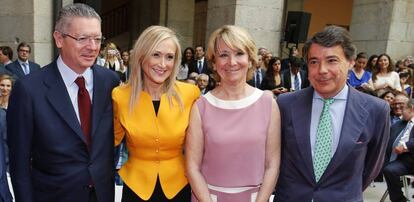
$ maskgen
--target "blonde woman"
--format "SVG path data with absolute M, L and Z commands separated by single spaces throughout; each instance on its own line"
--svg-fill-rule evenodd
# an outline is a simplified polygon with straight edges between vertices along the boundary
M 226 25 L 213 32 L 208 43 L 207 57 L 220 79 L 220 85 L 200 98 L 192 108 L 190 123 L 186 139 L 186 160 L 187 174 L 194 194 L 192 201 L 208 202 L 212 201 L 227 202 L 233 202 L 268 201 L 275 186 L 278 177 L 280 161 L 280 117 L 278 107 L 270 91 L 263 91 L 246 84 L 246 78 L 250 68 L 257 66 L 256 53 L 257 49 L 250 35 L 243 29 L 239 27 Z
M 176 77 L 180 63 L 181 51 L 176 35 L 172 30 L 161 26 L 151 26 L 142 33 L 136 42 L 132 51 L 130 63 L 131 73 L 128 83 L 113 90 L 115 144 L 118 145 L 124 137 L 129 154 L 128 160 L 118 172 L 124 182 L 122 201 L 152 201 L 156 202 L 171 201 L 184 202 L 190 200 L 191 191 L 185 174 L 183 152 L 185 133 L 188 124 L 191 107 L 200 94 L 197 86 L 176 81 Z

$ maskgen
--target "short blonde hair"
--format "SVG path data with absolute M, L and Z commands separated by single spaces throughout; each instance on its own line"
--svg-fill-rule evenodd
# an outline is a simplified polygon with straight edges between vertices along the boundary
M 247 80 L 251 79 L 253 75 L 253 68 L 251 67 L 256 67 L 258 63 L 257 56 L 257 48 L 255 42 L 251 36 L 244 28 L 232 25 L 224 25 L 216 30 L 211 34 L 208 42 L 207 55 L 207 59 L 211 66 L 214 67 L 215 60 L 216 55 L 218 52 L 218 40 L 220 39 L 224 41 L 224 43 L 232 49 L 237 49 L 242 51 L 248 54 L 249 61 L 250 63 L 249 70 L 247 74 Z M 219 75 L 217 75 L 215 68 L 213 68 L 216 77 L 219 79 Z
M 139 98 L 139 96 L 143 89 L 144 81 L 142 66 L 144 62 L 148 59 L 155 50 L 158 45 L 165 40 L 170 39 L 172 40 L 176 47 L 174 59 L 174 66 L 171 75 L 166 80 L 163 85 L 162 90 L 166 95 L 171 106 L 173 98 L 178 102 L 181 108 L 183 107 L 182 101 L 178 94 L 174 88 L 179 67 L 181 59 L 181 50 L 179 42 L 175 32 L 170 29 L 166 27 L 160 26 L 151 26 L 146 29 L 143 32 L 136 41 L 130 56 L 130 64 L 131 72 L 128 84 L 131 88 L 130 105 L 131 111 Z

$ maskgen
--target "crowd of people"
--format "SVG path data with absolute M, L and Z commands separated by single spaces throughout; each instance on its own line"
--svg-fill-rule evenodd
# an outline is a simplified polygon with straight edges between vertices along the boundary
M 10 173 L 15 200 L 19 201 L 114 201 L 114 184 L 123 185 L 122 201 L 180 201 L 219 201 L 223 202 L 276 201 L 363 201 L 362 193 L 373 180 L 385 178 L 392 201 L 405 201 L 398 178 L 412 171 L 414 164 L 414 139 L 412 131 L 414 116 L 413 88 L 414 60 L 409 56 L 395 63 L 388 54 L 371 55 L 361 52 L 357 54 L 350 35 L 344 28 L 329 26 L 312 36 L 304 45 L 301 58 L 298 47 L 291 47 L 287 58 L 274 57 L 266 48 L 257 48 L 253 39 L 246 30 L 238 26 L 224 25 L 210 35 L 206 48 L 200 45 L 182 50 L 176 33 L 167 27 L 151 25 L 141 33 L 131 50 L 120 50 L 114 42 L 104 43 L 101 31 L 101 18 L 90 6 L 77 3 L 64 6 L 59 13 L 53 34 L 60 55 L 44 68 L 30 60 L 31 46 L 23 41 L 17 48 L 17 59 L 13 62 L 13 50 L 5 45 L 0 47 L 0 131 L 3 139 L 0 150 L 0 201 L 12 202 L 6 176 Z

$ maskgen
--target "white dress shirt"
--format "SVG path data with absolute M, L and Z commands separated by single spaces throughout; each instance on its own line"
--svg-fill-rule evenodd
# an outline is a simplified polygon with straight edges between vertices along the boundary
M 88 91 L 92 104 L 93 92 L 93 72 L 91 68 L 88 68 L 80 75 L 75 72 L 69 67 L 65 64 L 61 58 L 61 56 L 59 56 L 57 60 L 57 66 L 65 85 L 73 106 L 79 122 L 80 122 L 79 112 L 78 107 L 78 90 L 79 88 L 75 81 L 78 77 L 83 76 L 85 80 L 85 86 Z
M 349 88 L 346 84 L 343 89 L 335 96 L 333 97 L 335 101 L 330 105 L 329 111 L 331 116 L 333 133 L 332 142 L 331 152 L 332 156 L 333 156 L 338 146 L 342 128 L 347 101 Z M 317 127 L 319 123 L 319 121 L 323 108 L 324 103 L 322 98 L 315 90 L 313 96 L 311 117 L 310 132 L 310 140 L 312 156 L 312 160 L 314 158 L 314 154 L 316 142 Z

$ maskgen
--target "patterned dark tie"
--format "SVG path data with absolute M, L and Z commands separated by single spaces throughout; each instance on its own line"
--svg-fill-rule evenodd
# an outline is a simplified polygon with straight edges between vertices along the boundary
M 83 77 L 78 77 L 75 81 L 79 88 L 78 93 L 78 107 L 81 126 L 83 132 L 88 146 L 88 149 L 90 149 L 91 143 L 90 129 L 91 127 L 91 102 L 89 94 L 86 88 L 85 87 L 85 81 Z

